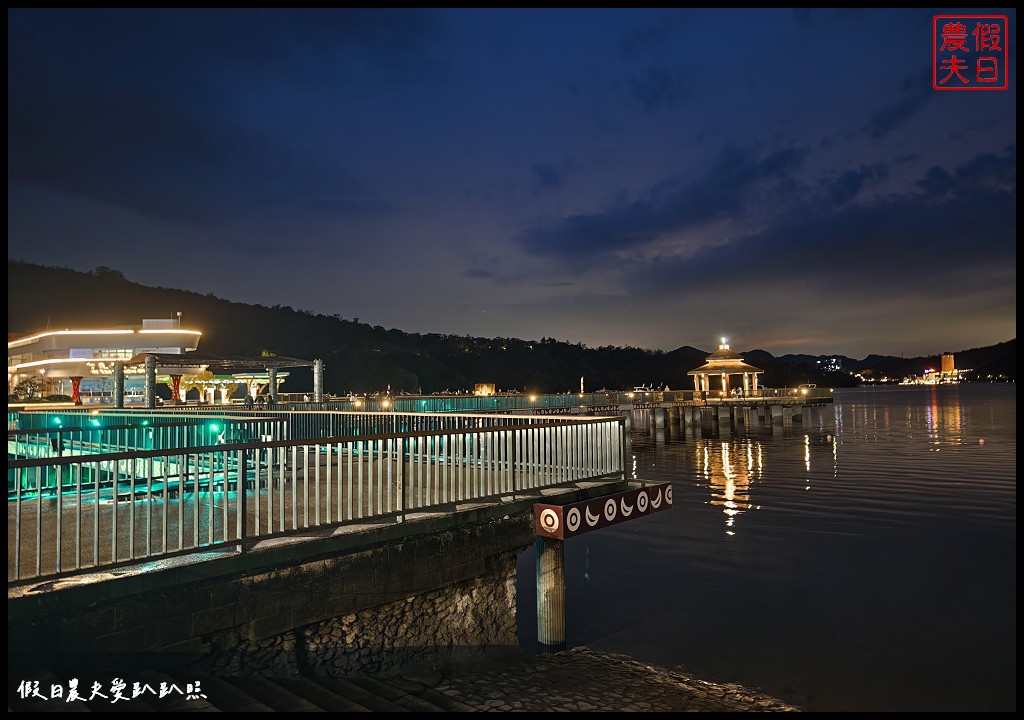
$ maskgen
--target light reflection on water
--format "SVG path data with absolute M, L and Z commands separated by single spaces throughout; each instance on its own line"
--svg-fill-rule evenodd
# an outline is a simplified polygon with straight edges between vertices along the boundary
M 963 385 L 836 391 L 835 402 L 796 422 L 718 428 L 708 432 L 669 423 L 665 430 L 652 430 L 644 417 L 635 416 L 628 450 L 633 478 L 673 482 L 673 510 L 575 538 L 566 543 L 567 645 L 586 645 L 668 667 L 680 666 L 707 679 L 746 684 L 809 709 L 878 711 L 1015 710 L 1015 506 L 1016 398 L 1014 385 Z M 526 552 L 520 562 L 520 638 L 528 650 L 535 632 L 532 556 Z

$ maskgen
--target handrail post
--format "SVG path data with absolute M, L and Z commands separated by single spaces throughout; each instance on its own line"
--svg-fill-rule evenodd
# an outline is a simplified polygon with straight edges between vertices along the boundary
M 239 451 L 239 477 L 238 481 L 239 503 L 238 511 L 240 515 L 238 523 L 239 550 L 242 555 L 246 552 L 246 534 L 247 530 L 248 506 L 247 498 L 248 492 L 248 460 L 250 451 L 244 449 Z M 258 464 L 254 472 L 254 488 L 258 487 Z M 258 451 L 253 448 L 252 453 L 254 460 Z
M 400 519 L 403 523 L 406 519 L 406 509 L 407 505 L 406 492 L 406 464 L 405 460 L 406 452 L 406 443 L 409 438 L 399 438 L 398 477 L 398 490 L 397 495 L 399 506 Z

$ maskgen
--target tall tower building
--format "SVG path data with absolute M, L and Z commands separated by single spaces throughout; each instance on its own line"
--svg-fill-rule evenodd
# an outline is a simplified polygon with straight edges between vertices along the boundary
M 956 372 L 954 364 L 954 355 L 951 353 L 944 353 L 941 357 L 941 372 L 943 376 L 955 376 Z

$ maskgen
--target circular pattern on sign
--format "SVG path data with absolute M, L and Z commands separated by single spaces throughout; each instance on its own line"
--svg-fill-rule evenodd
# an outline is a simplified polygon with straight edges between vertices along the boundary
M 553 533 L 557 531 L 560 523 L 557 513 L 549 508 L 542 511 L 540 517 L 540 525 L 545 531 Z
M 565 517 L 566 526 L 568 530 L 574 532 L 579 529 L 581 522 L 581 515 L 579 509 L 574 507 L 569 510 Z
M 648 499 L 646 491 L 639 491 L 637 498 L 637 509 L 641 512 L 646 512 L 648 509 Z
M 607 521 L 611 522 L 615 519 L 617 511 L 617 504 L 614 499 L 610 499 L 605 502 L 604 509 L 604 515 Z

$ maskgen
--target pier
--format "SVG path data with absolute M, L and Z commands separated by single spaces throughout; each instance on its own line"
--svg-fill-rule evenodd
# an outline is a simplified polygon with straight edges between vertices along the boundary
M 540 503 L 564 506 L 645 489 L 644 481 L 627 479 L 626 431 L 632 421 L 705 428 L 704 417 L 773 421 L 775 406 L 801 412 L 818 400 L 797 395 L 721 400 L 666 393 L 592 393 L 591 405 L 578 395 L 365 399 L 389 404 L 389 411 L 352 411 L 352 400 L 280 404 L 272 410 L 249 410 L 237 404 L 144 409 L 82 407 L 8 408 L 8 539 L 9 645 L 22 660 L 40 651 L 80 658 L 97 651 L 113 656 L 203 659 L 219 672 L 272 672 L 284 661 L 289 667 L 324 666 L 331 672 L 385 674 L 406 663 L 516 645 L 515 558 L 535 545 L 535 509 Z M 563 604 L 538 609 L 538 627 L 554 649 L 564 638 Z M 400 404 L 487 402 L 486 411 L 402 412 Z M 560 576 L 538 574 L 538 597 L 557 597 Z M 509 406 L 530 402 L 530 412 Z

